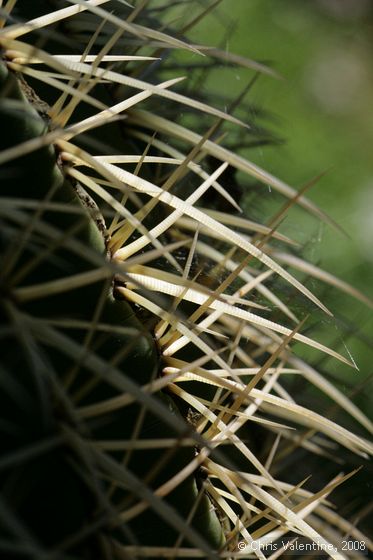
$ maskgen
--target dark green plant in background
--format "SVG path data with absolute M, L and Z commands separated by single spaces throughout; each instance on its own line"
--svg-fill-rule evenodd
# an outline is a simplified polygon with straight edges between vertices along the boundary
M 7 558 L 234 558 L 240 556 L 264 558 L 263 542 L 280 551 L 281 539 L 299 536 L 326 550 L 332 558 L 361 557 L 372 545 L 368 535 L 355 525 L 356 515 L 364 518 L 368 503 L 362 495 L 346 519 L 332 508 L 327 496 L 372 455 L 373 447 L 366 435 L 373 432 L 371 421 L 317 369 L 320 352 L 351 368 L 354 361 L 334 350 L 327 335 L 319 336 L 314 323 L 325 319 L 329 330 L 335 328 L 333 315 L 293 269 L 319 279 L 370 305 L 365 295 L 300 259 L 298 243 L 276 230 L 294 204 L 333 227 L 331 219 L 300 193 L 240 155 L 242 147 L 276 142 L 256 119 L 248 123 L 246 95 L 261 72 L 277 78 L 269 66 L 187 41 L 188 32 L 217 8 L 214 3 L 183 0 L 175 3 L 144 0 L 131 5 L 119 0 L 27 2 L 9 0 L 2 5 L 0 88 L 1 269 L 0 394 L 2 456 L 0 460 L 0 552 Z M 248 69 L 251 81 L 238 98 L 224 99 L 225 110 L 214 109 L 214 97 L 204 93 L 203 80 L 223 63 Z M 281 202 L 269 223 L 253 222 L 247 208 L 250 197 L 258 204 L 260 190 L 269 186 L 281 195 Z M 305 471 L 314 476 L 318 488 L 303 489 Z M 306 403 L 296 388 L 305 384 L 314 387 Z M 326 399 L 326 414 L 312 401 L 316 393 Z M 298 352 L 300 343 L 309 349 L 309 355 Z M 351 547 L 342 553 L 343 541 Z
M 247 150 L 243 147 L 243 154 L 294 185 L 301 185 L 322 171 L 327 171 L 312 188 L 308 195 L 322 208 L 327 209 L 348 235 L 341 235 L 294 208 L 281 225 L 280 231 L 299 241 L 303 246 L 302 255 L 312 263 L 322 267 L 370 295 L 373 278 L 371 236 L 372 193 L 371 180 L 373 169 L 370 153 L 373 131 L 370 107 L 373 83 L 372 64 L 372 3 L 365 0 L 317 0 L 305 3 L 301 2 L 268 0 L 235 0 L 233 12 L 215 10 L 213 25 L 206 20 L 193 30 L 192 38 L 199 43 L 207 33 L 209 40 L 232 52 L 272 62 L 284 79 L 275 81 L 262 75 L 250 92 L 251 111 L 276 134 L 278 142 L 264 147 L 260 145 Z M 342 338 L 357 359 L 361 372 L 359 380 L 366 380 L 365 390 L 355 398 L 368 414 L 372 406 L 370 381 L 372 356 L 370 334 L 373 328 L 371 307 L 362 305 L 350 305 L 343 294 L 335 290 L 322 294 L 330 307 L 340 311 L 339 318 L 356 333 L 349 339 L 344 335 L 334 341 L 342 349 Z M 235 68 L 224 68 L 224 90 L 239 91 L 246 76 Z M 261 189 L 262 202 L 255 211 L 256 219 L 267 219 L 271 214 L 271 201 L 276 193 Z M 338 385 L 342 390 L 353 389 L 357 377 L 347 369 L 338 373 Z M 217 69 L 203 82 L 206 90 L 217 86 L 220 74 Z M 248 206 L 246 210 L 252 214 L 253 209 Z M 302 220 L 302 230 L 296 226 Z M 246 32 L 250 24 L 250 35 Z

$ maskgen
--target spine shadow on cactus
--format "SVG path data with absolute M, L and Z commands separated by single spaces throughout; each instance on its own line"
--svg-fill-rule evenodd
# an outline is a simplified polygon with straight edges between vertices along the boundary
M 159 356 L 150 332 L 136 318 L 135 311 L 114 292 L 115 281 L 110 279 L 52 295 L 42 294 L 35 300 L 27 301 L 27 295 L 18 310 L 11 303 L 3 308 L 3 319 L 9 326 L 11 335 L 2 340 L 2 355 L 8 371 L 17 371 L 17 383 L 25 394 L 26 403 L 13 402 L 5 389 L 2 399 L 2 411 L 18 433 L 3 440 L 3 451 L 11 454 L 24 447 L 31 450 L 19 467 L 3 473 L 4 500 L 9 500 L 38 540 L 50 548 L 78 534 L 76 553 L 92 539 L 92 550 L 97 546 L 95 528 L 110 526 L 115 518 L 115 510 L 105 497 L 105 486 L 97 473 L 101 466 L 87 452 L 80 449 L 82 444 L 65 435 L 75 429 L 82 438 L 103 440 L 130 439 L 134 436 L 153 439 L 177 437 L 177 432 L 140 404 L 133 404 L 95 420 L 83 423 L 76 418 L 69 399 L 83 407 L 117 396 L 119 392 L 101 379 L 92 378 L 92 372 L 85 367 L 86 356 L 92 351 L 140 385 L 148 383 L 158 374 Z M 54 281 L 93 270 L 95 264 L 76 255 L 60 241 L 63 236 L 88 248 L 104 266 L 106 257 L 105 232 L 99 230 L 96 207 L 93 214 L 84 202 L 88 195 L 65 176 L 53 146 L 48 145 L 16 160 L 2 170 L 2 195 L 36 200 L 40 205 L 38 219 L 60 237 L 52 250 L 20 276 L 23 285 Z M 2 135 L 3 150 L 44 134 L 49 128 L 24 94 L 21 82 L 1 64 L 3 100 L 0 109 L 3 129 L 9 129 L 10 135 Z M 206 495 L 200 496 L 194 476 L 190 475 L 168 497 L 170 505 L 183 504 L 176 509 L 185 520 L 190 514 L 212 548 L 218 548 L 224 543 L 220 525 Z M 49 320 L 64 317 L 83 324 L 91 323 L 98 301 L 100 305 L 88 342 L 82 329 L 70 329 L 69 336 L 85 349 L 77 363 L 67 356 L 63 348 L 52 348 L 41 341 L 35 347 L 26 318 L 28 314 Z M 158 487 L 186 466 L 194 456 L 193 448 L 177 447 L 164 456 L 161 450 L 132 451 L 129 466 L 136 476 L 147 480 L 150 487 Z M 179 533 L 157 514 L 147 509 L 127 525 L 125 537 L 136 543 L 162 545 L 175 542 Z M 138 497 L 127 487 L 111 482 L 112 501 L 129 507 Z M 25 263 L 52 240 L 45 238 L 32 245 L 19 249 Z M 161 391 L 155 396 L 171 414 L 181 418 L 173 399 Z M 78 207 L 79 213 L 46 211 L 43 207 L 52 204 Z M 116 334 L 94 332 L 100 329 L 100 323 L 120 327 Z M 12 241 L 16 252 L 18 239 L 4 241 L 3 250 L 7 249 Z M 33 219 L 29 216 L 23 224 L 26 228 Z M 67 395 L 57 386 L 61 380 Z M 158 463 L 164 467 L 153 472 Z M 7 277 L 12 286 L 12 273 Z M 45 449 L 37 443 L 45 441 Z

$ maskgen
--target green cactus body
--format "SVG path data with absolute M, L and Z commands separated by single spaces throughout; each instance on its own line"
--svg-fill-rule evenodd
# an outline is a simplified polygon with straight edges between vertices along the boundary
M 3 493 L 38 540 L 46 547 L 53 547 L 81 531 L 102 517 L 101 530 L 103 535 L 112 522 L 108 504 L 102 498 L 106 491 L 94 469 L 80 452 L 78 444 L 68 440 L 66 430 L 72 427 L 80 434 L 95 440 L 108 438 L 112 440 L 131 439 L 142 406 L 134 404 L 102 416 L 98 422 L 77 422 L 66 405 L 64 395 L 55 391 L 60 379 L 67 385 L 67 395 L 81 395 L 78 402 L 83 408 L 117 396 L 117 391 L 101 381 L 94 380 L 84 366 L 84 354 L 78 367 L 61 350 L 42 345 L 36 350 L 46 371 L 40 371 L 14 335 L 3 340 L 1 353 L 6 368 L 16 374 L 15 382 L 25 394 L 26 404 L 13 403 L 7 391 L 2 392 L 1 408 L 18 433 L 3 440 L 5 452 L 11 454 L 20 448 L 37 446 L 38 442 L 46 441 L 46 449 L 9 472 L 5 469 L 2 478 Z M 17 314 L 34 314 L 41 319 L 64 319 L 85 322 L 91 321 L 98 301 L 103 298 L 100 322 L 122 328 L 126 334 L 93 334 L 89 350 L 109 361 L 116 359 L 116 366 L 139 385 L 148 383 L 158 374 L 159 362 L 158 353 L 151 334 L 137 318 L 135 312 L 126 301 L 117 299 L 110 280 L 101 280 L 55 294 L 41 293 L 35 298 L 24 297 L 17 310 Z M 98 224 L 97 212 L 84 201 L 86 194 L 66 177 L 51 143 L 29 154 L 19 157 L 3 168 L 1 196 L 24 198 L 36 201 L 69 205 L 80 213 L 44 211 L 42 217 L 44 223 L 60 236 L 65 230 L 73 232 L 66 240 L 85 245 L 97 263 L 105 264 L 107 251 L 104 234 Z M 27 87 L 1 63 L 0 69 L 2 97 L 0 107 L 0 127 L 10 133 L 1 135 L 1 149 L 5 150 L 29 140 L 40 138 L 48 132 L 47 115 L 41 116 L 21 89 Z M 57 243 L 50 255 L 35 266 L 22 279 L 21 286 L 53 281 L 94 270 L 95 264 L 76 255 L 69 246 Z M 129 524 L 129 529 L 142 544 L 163 545 L 174 542 L 178 535 L 149 510 Z M 205 540 L 217 549 L 223 542 L 221 527 L 207 495 L 199 499 L 192 523 L 203 530 Z M 175 489 L 166 500 L 186 519 L 199 493 L 193 474 Z M 194 457 L 193 448 L 180 448 L 151 483 L 156 487 L 173 476 Z M 129 467 L 140 477 L 148 475 L 161 459 L 162 450 L 133 452 Z M 138 437 L 155 438 L 176 437 L 177 433 L 151 413 L 146 412 Z M 89 533 L 73 549 L 77 554 L 85 553 L 89 559 L 100 539 Z M 155 396 L 173 415 L 181 416 L 171 397 L 160 392 Z M 84 344 L 84 331 L 76 327 L 68 333 L 77 343 Z M 128 499 L 128 491 L 117 491 L 114 495 L 117 501 Z M 3 309 L 3 320 L 12 324 L 12 314 Z M 24 260 L 31 259 L 34 253 L 26 248 L 22 255 Z M 11 290 L 12 278 L 10 274 L 8 288 L 5 281 L 3 290 Z M 7 249 L 7 240 L 3 240 L 3 250 Z M 41 504 L 36 514 L 35 503 Z

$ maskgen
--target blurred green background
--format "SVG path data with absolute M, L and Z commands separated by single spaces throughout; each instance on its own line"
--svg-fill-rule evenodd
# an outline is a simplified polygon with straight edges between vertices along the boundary
M 266 126 L 283 142 L 279 145 L 254 148 L 246 151 L 245 156 L 292 186 L 299 188 L 321 172 L 328 171 L 306 195 L 332 217 L 347 232 L 346 236 L 308 216 L 303 211 L 291 210 L 281 230 L 305 245 L 304 254 L 313 263 L 347 281 L 373 299 L 373 160 L 372 156 L 373 134 L 373 3 L 369 0 L 223 0 L 210 16 L 201 22 L 191 35 L 197 43 L 217 45 L 222 49 L 268 64 L 279 72 L 283 79 L 262 75 L 245 98 L 258 111 L 267 111 Z M 371 308 L 333 290 L 327 293 L 329 307 L 360 334 L 360 339 L 342 334 L 343 330 L 329 321 L 329 330 L 339 343 L 342 352 L 345 343 L 360 368 L 360 375 L 331 360 L 328 364 L 331 376 L 341 380 L 340 386 L 347 393 L 356 382 L 371 378 L 373 351 L 373 314 Z M 254 73 L 248 70 L 220 68 L 202 85 L 206 90 L 213 89 L 227 95 L 238 94 Z M 358 399 L 368 413 L 373 406 L 372 384 L 371 380 Z M 263 185 L 263 196 L 270 197 L 272 192 Z

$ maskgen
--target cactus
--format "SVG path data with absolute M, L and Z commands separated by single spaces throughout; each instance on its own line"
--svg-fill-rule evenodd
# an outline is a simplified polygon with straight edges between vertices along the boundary
M 339 448 L 341 458 L 351 452 L 366 459 L 373 451 L 371 441 L 296 402 L 287 390 L 286 376 L 299 375 L 327 396 L 367 432 L 373 432 L 371 421 L 309 362 L 291 351 L 295 341 L 354 368 L 352 361 L 317 339 L 300 332 L 306 322 L 296 317 L 292 299 L 301 310 L 332 316 L 325 304 L 286 268 L 288 264 L 338 287 L 372 307 L 367 297 L 291 253 L 296 243 L 276 230 L 280 220 L 294 203 L 328 223 L 333 222 L 307 198 L 222 143 L 221 127 L 246 129 L 246 122 L 216 108 L 196 92 L 192 95 L 172 66 L 176 55 L 202 57 L 205 49 L 184 39 L 187 29 L 212 9 L 206 5 L 177 31 L 160 30 L 166 6 L 155 2 L 139 2 L 134 8 L 119 0 L 77 0 L 25 3 L 8 1 L 2 8 L 0 79 L 1 167 L 1 372 L 0 549 L 5 558 L 235 558 L 243 548 L 259 558 L 265 558 L 258 541 L 277 547 L 278 539 L 299 534 L 314 542 L 333 558 L 340 558 L 343 534 L 369 548 L 369 537 L 332 510 L 326 496 L 353 473 L 335 476 L 316 493 L 303 489 L 303 481 L 281 480 L 270 465 L 277 452 L 266 444 L 274 434 L 285 441 L 276 466 L 297 461 L 297 449 L 328 457 L 328 441 Z M 250 221 L 239 208 L 240 173 L 257 182 L 270 185 L 288 200 L 269 226 Z M 206 68 L 213 68 L 219 57 L 274 76 L 270 68 L 210 49 Z

